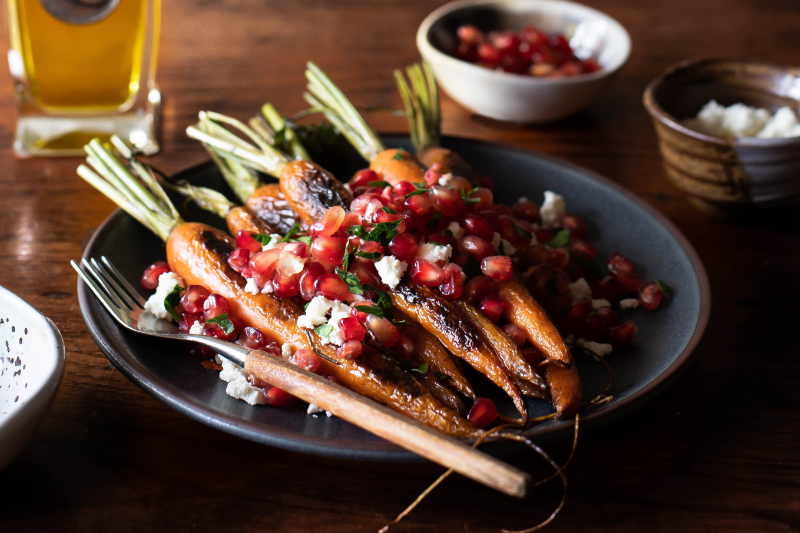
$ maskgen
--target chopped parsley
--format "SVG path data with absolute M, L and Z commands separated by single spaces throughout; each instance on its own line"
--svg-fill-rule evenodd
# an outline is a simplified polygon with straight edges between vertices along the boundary
M 359 278 L 354 274 L 340 268 L 336 268 L 336 273 L 347 285 L 350 293 L 360 295 L 364 292 L 361 286 Z
M 268 234 L 263 234 L 253 233 L 252 232 L 251 237 L 258 241 L 263 246 L 269 245 L 269 244 L 272 240 L 272 236 Z
M 571 231 L 567 229 L 563 229 L 558 232 L 551 240 L 546 243 L 548 247 L 554 248 L 558 248 L 566 246 L 570 241 Z
M 673 290 L 671 287 L 661 280 L 655 278 L 655 282 L 661 289 L 663 293 L 672 295 L 673 294 Z
M 394 160 L 402 161 L 404 158 L 404 154 L 405 150 L 402 147 L 398 148 L 397 153 L 391 158 Z
M 165 297 L 164 302 L 164 306 L 166 310 L 170 315 L 176 322 L 180 322 L 180 317 L 175 308 L 180 304 L 181 294 L 184 289 L 177 284 L 170 293 Z
M 207 323 L 211 323 L 219 325 L 222 328 L 225 335 L 229 335 L 235 330 L 234 325 L 232 321 L 228 317 L 227 313 L 224 313 L 207 320 Z
M 333 326 L 327 324 L 323 324 L 315 328 L 315 332 L 319 337 L 327 338 L 333 330 Z
M 383 188 L 391 185 L 389 182 L 385 181 L 370 181 L 369 183 L 368 181 L 368 186 L 373 187 L 379 187 Z
M 298 230 L 299 228 L 299 222 L 296 221 L 292 227 L 286 235 L 282 240 L 281 242 L 288 242 Z
M 413 372 L 420 374 L 424 376 L 428 374 L 429 366 L 428 362 L 423 362 L 419 367 L 409 369 Z

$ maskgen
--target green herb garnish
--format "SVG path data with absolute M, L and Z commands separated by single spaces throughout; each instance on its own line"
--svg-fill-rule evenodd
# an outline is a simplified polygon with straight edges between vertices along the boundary
M 282 240 L 281 242 L 288 242 L 298 230 L 299 228 L 299 222 L 295 222 L 293 226 Z
M 444 380 L 445 381 L 453 378 L 452 377 L 452 376 L 439 372 L 435 372 L 435 374 L 440 380 Z
M 391 207 L 385 206 L 382 208 L 383 212 L 390 214 L 397 214 L 397 212 L 393 209 Z
M 433 227 L 438 225 L 440 221 L 442 214 L 437 212 L 428 222 L 425 227 Z
M 383 309 L 377 306 L 373 305 L 356 305 L 355 308 L 357 311 L 373 315 L 379 318 L 384 318 L 385 315 Z
M 518 234 L 521 238 L 527 239 L 531 239 L 533 238 L 533 234 L 529 231 L 524 228 L 521 227 L 517 222 L 512 219 L 512 221 Z
M 384 187 L 392 185 L 389 182 L 385 181 L 370 181 L 369 183 L 368 181 L 368 186 L 373 187 Z
M 668 285 L 664 282 L 658 279 L 654 279 L 655 282 L 664 293 L 672 295 L 673 293 L 673 289 Z
M 302 242 L 310 246 L 311 245 L 313 241 L 312 237 L 308 236 L 301 236 L 291 240 L 293 241 L 291 242 Z
M 558 232 L 551 240 L 546 243 L 546 245 L 552 248 L 559 248 L 567 245 L 570 241 L 571 231 L 567 229 L 563 229 Z
M 394 160 L 402 161 L 404 158 L 403 154 L 405 150 L 401 147 L 402 148 L 398 148 L 397 153 L 391 158 Z
M 184 289 L 177 284 L 170 293 L 165 297 L 164 302 L 164 306 L 166 310 L 170 315 L 176 322 L 180 322 L 180 317 L 175 308 L 180 304 L 181 294 Z
M 412 191 L 406 194 L 404 198 L 407 198 L 418 195 L 425 194 L 427 191 L 427 189 L 418 190 L 420 189 L 413 191 Z
M 227 313 L 224 313 L 207 320 L 207 323 L 211 323 L 219 325 L 222 328 L 225 335 L 229 335 L 235 330 L 234 325 L 228 317 Z
M 333 330 L 333 326 L 327 324 L 323 324 L 315 328 L 315 332 L 319 337 L 327 338 Z
M 363 289 L 361 286 L 359 278 L 354 274 L 346 271 L 340 268 L 336 268 L 336 273 L 347 285 L 350 293 L 361 295 L 364 293 Z
M 474 205 L 480 203 L 481 200 L 478 198 L 471 198 L 470 196 L 474 190 L 474 189 L 470 191 L 465 193 L 464 188 L 460 190 L 462 200 L 465 205 Z
M 406 320 L 395 320 L 391 323 L 397 326 L 399 325 L 402 326 L 414 326 L 415 324 Z
M 251 234 L 251 238 L 252 237 L 259 242 L 263 246 L 269 245 L 269 244 L 272 240 L 272 236 L 267 234 L 262 234 L 255 233 Z
M 370 252 L 356 251 L 355 256 L 366 259 L 375 261 L 380 260 L 383 254 L 379 252 Z
M 347 271 L 349 267 L 350 257 L 350 241 L 349 239 L 346 243 L 345 249 L 343 254 L 342 263 L 342 270 Z
M 424 376 L 428 374 L 429 366 L 428 362 L 423 362 L 419 367 L 415 368 L 411 368 L 411 371 L 420 374 Z

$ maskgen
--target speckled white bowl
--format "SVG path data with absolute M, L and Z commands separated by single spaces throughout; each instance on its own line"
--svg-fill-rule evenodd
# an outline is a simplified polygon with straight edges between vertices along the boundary
M 65 352 L 62 336 L 54 323 L 22 299 L 0 285 L 0 471 L 19 455 L 33 436 L 53 402 L 64 372 Z
M 592 8 L 573 2 L 557 0 L 463 0 L 447 4 L 434 11 L 421 23 L 416 36 L 417 46 L 423 58 L 430 63 L 438 83 L 453 99 L 474 112 L 494 119 L 521 123 L 546 122 L 566 117 L 580 110 L 596 99 L 629 57 L 631 49 L 629 34 L 616 20 Z M 570 36 L 570 43 L 579 58 L 595 57 L 603 68 L 598 72 L 560 78 L 540 78 L 490 70 L 453 57 L 449 53 L 457 48 L 457 27 L 463 24 L 473 24 L 484 30 L 520 30 L 531 24 L 548 33 L 566 33 Z

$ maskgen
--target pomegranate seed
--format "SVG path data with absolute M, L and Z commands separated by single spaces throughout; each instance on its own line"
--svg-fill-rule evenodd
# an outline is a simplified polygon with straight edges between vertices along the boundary
M 319 237 L 314 240 L 311 247 L 311 255 L 312 259 L 323 264 L 323 266 L 330 267 L 341 265 L 345 248 L 347 243 L 347 239 L 342 237 L 335 237 L 329 236 L 327 237 Z
M 337 350 L 337 356 L 341 359 L 348 360 L 352 360 L 357 358 L 361 353 L 363 349 L 363 346 L 361 342 L 357 340 L 352 340 L 347 342 L 340 346 Z
M 588 59 L 583 61 L 583 73 L 590 73 L 595 72 L 601 69 L 600 65 L 596 60 L 592 59 Z
M 366 325 L 380 344 L 387 348 L 393 347 L 397 342 L 399 337 L 399 333 L 396 327 L 387 319 L 378 317 L 373 315 L 369 315 L 366 320 Z
M 609 257 L 608 264 L 608 268 L 612 275 L 617 273 L 634 274 L 634 267 L 630 259 L 618 252 L 613 252 Z
M 363 312 L 358 310 L 354 304 L 351 312 L 352 316 L 358 319 L 360 323 L 364 324 L 371 315 L 370 313 Z M 381 311 L 377 306 L 373 305 L 369 302 L 364 302 L 357 307 L 367 307 L 374 308 L 376 312 Z
M 466 252 L 459 252 L 452 258 L 451 262 L 456 264 L 463 269 L 466 264 L 468 259 L 472 257 L 471 255 Z
M 191 328 L 195 322 L 203 323 L 203 318 L 202 313 L 194 313 L 184 312 L 180 314 L 180 319 L 178 323 L 181 333 L 188 333 Z
M 453 263 L 449 263 L 444 266 L 444 282 L 439 286 L 439 290 L 444 298 L 448 300 L 455 300 L 461 297 L 464 289 L 464 282 L 465 276 L 461 268 L 457 265 Z
M 417 242 L 413 236 L 407 233 L 400 233 L 391 240 L 388 245 L 388 249 L 389 253 L 399 259 L 408 263 L 414 260 L 417 254 L 419 248 Z
M 295 401 L 295 397 L 288 393 L 276 387 L 272 387 L 265 392 L 265 402 L 269 405 L 280 407 L 287 407 L 292 405 Z
M 366 261 L 372 262 L 380 260 L 384 255 L 384 248 L 377 241 L 370 241 L 362 242 L 356 246 L 356 242 L 361 240 L 357 238 L 352 238 L 350 244 L 350 249 L 356 248 L 357 252 L 354 257 L 355 261 L 365 262 Z M 362 257 L 357 254 L 360 253 L 364 254 L 368 257 Z
M 293 358 L 294 364 L 311 372 L 317 372 L 322 363 L 321 358 L 309 349 L 301 348 L 294 353 Z
M 262 332 L 255 328 L 251 327 L 245 327 L 237 339 L 236 344 L 255 350 L 265 348 L 269 343 L 268 339 Z
M 540 351 L 536 348 L 532 346 L 527 346 L 521 350 L 522 354 L 525 359 L 531 366 L 535 367 L 544 361 L 544 357 Z
M 382 181 L 381 180 L 380 176 L 374 171 L 370 169 L 367 169 L 356 172 L 355 174 L 351 179 L 349 183 L 351 190 L 356 191 L 356 189 L 368 187 L 370 182 Z
M 498 412 L 494 403 L 489 398 L 478 398 L 472 406 L 467 416 L 468 421 L 477 428 L 486 428 L 497 418 Z
M 554 49 L 570 55 L 572 54 L 572 49 L 569 43 L 566 38 L 562 35 L 554 35 L 549 38 L 548 43 L 550 47 Z
M 429 188 L 437 185 L 439 180 L 442 175 L 441 170 L 441 166 L 439 163 L 435 163 L 426 170 L 423 178 L 426 186 Z
M 208 290 L 199 285 L 190 285 L 186 290 L 181 298 L 180 302 L 183 306 L 186 312 L 194 314 L 202 312 L 204 303 L 210 294 Z
M 568 61 L 559 67 L 559 71 L 564 75 L 569 76 L 582 74 L 583 70 L 582 65 L 577 61 Z
M 571 303 L 572 307 L 569 313 L 559 321 L 560 328 L 566 331 L 578 334 L 585 323 L 587 317 L 592 311 L 592 305 L 590 301 L 579 301 Z
M 532 267 L 538 266 L 546 262 L 549 256 L 548 249 L 544 244 L 534 244 L 518 252 L 516 256 L 518 259 L 518 267 L 521 272 L 526 272 Z
M 585 260 L 590 261 L 594 260 L 597 255 L 597 250 L 595 246 L 589 242 L 584 240 L 579 240 L 577 239 L 572 241 L 571 245 L 571 249 L 574 254 L 579 257 Z
M 506 324 L 503 328 L 504 332 L 520 347 L 524 345 L 527 340 L 527 333 L 521 328 L 513 324 Z
M 369 284 L 376 287 L 380 285 L 380 278 L 373 262 L 363 261 L 354 263 L 350 269 L 350 271 L 358 277 L 361 284 Z
M 542 227 L 537 229 L 533 233 L 535 234 L 536 238 L 539 243 L 545 243 L 551 241 L 555 236 L 555 232 L 549 228 Z
M 606 321 L 605 317 L 595 311 L 589 314 L 586 319 L 585 328 L 582 336 L 590 340 L 601 342 L 604 342 L 608 337 L 610 328 Z
M 539 205 L 529 201 L 527 202 L 519 202 L 513 206 L 513 212 L 515 216 L 521 219 L 534 222 L 539 219 Z
M 439 285 L 444 281 L 445 275 L 444 269 L 436 264 L 424 259 L 416 259 L 413 264 L 410 271 L 410 276 L 412 281 L 420 285 L 431 287 Z
M 357 341 L 362 341 L 366 333 L 364 328 L 359 321 L 357 317 L 347 317 L 339 320 L 339 327 L 342 337 L 345 342 L 354 340 Z
M 440 212 L 446 216 L 452 216 L 465 207 L 460 194 L 455 190 L 441 186 L 436 186 L 431 189 L 430 194 L 433 208 Z
M 228 263 L 236 272 L 241 273 L 248 268 L 251 252 L 246 248 L 237 248 L 228 258 Z
M 663 292 L 659 285 L 655 282 L 650 282 L 643 285 L 639 290 L 639 303 L 645 308 L 649 310 L 653 310 L 659 307 L 663 297 Z
M 554 249 L 548 249 L 547 263 L 553 266 L 558 269 L 564 269 L 570 261 L 569 252 L 564 248 L 556 248 Z
M 483 187 L 477 187 L 471 191 L 470 198 L 472 202 L 471 208 L 472 207 L 473 212 L 481 214 L 480 211 L 489 210 L 493 210 L 494 205 L 493 200 L 493 193 L 489 188 Z
M 432 206 L 429 196 L 426 192 L 425 194 L 411 196 L 404 201 L 404 206 L 413 212 L 417 215 L 423 215 L 429 212 Z
M 272 249 L 254 254 L 250 259 L 249 266 L 252 271 L 268 279 L 270 278 L 277 267 L 279 261 L 283 250 L 279 248 L 274 248 Z
M 293 297 L 297 295 L 300 289 L 299 285 L 300 279 L 300 273 L 287 276 L 283 275 L 280 271 L 276 271 L 272 281 L 273 285 L 273 291 L 276 296 L 283 298 Z
M 365 193 L 356 197 L 351 203 L 350 207 L 350 211 L 360 216 L 363 216 L 370 201 L 374 199 L 378 199 L 379 201 L 380 196 L 375 194 L 369 193 Z
M 608 327 L 614 327 L 620 324 L 619 315 L 610 307 L 603 307 L 596 310 L 595 312 L 603 318 L 605 322 Z
M 479 302 L 487 295 L 495 292 L 496 288 L 494 280 L 484 275 L 479 275 L 466 282 L 464 289 L 464 293 L 468 301 L 471 303 Z
M 501 318 L 505 303 L 505 302 L 496 295 L 492 294 L 483 298 L 478 305 L 479 309 L 492 321 L 496 323 Z
M 151 265 L 145 270 L 141 279 L 141 284 L 145 289 L 153 290 L 157 288 L 160 275 L 171 271 L 168 266 L 164 261 L 159 261 Z
M 455 237 L 451 235 L 445 235 L 442 233 L 432 233 L 427 236 L 426 239 L 429 242 L 435 242 L 448 245 L 455 249 L 457 245 Z
M 501 51 L 507 53 L 518 50 L 520 43 L 520 38 L 512 31 L 508 31 L 493 35 L 492 40 L 495 47 Z
M 529 246 L 531 242 L 530 238 L 523 237 L 520 232 L 521 225 L 510 216 L 506 215 L 501 215 L 499 218 L 499 223 L 498 232 L 500 233 L 501 237 L 507 240 L 517 249 L 523 249 Z
M 571 214 L 565 214 L 560 218 L 559 224 L 562 229 L 570 230 L 571 237 L 578 239 L 582 239 L 586 234 L 587 229 L 585 221 L 579 216 Z
M 362 218 L 360 214 L 355 212 L 347 212 L 345 217 L 340 226 L 335 236 L 342 237 L 347 237 L 346 230 L 352 226 L 362 224 Z
M 630 274 L 622 272 L 618 272 L 613 274 L 615 281 L 616 281 L 621 293 L 624 294 L 635 292 L 640 288 L 643 282 L 642 278 L 638 274 L 632 273 Z
M 482 216 L 477 214 L 469 214 L 464 218 L 463 225 L 467 233 L 473 235 L 477 236 L 485 240 L 490 241 L 492 240 L 494 232 L 494 227 L 489 221 L 489 220 Z
M 216 293 L 213 293 L 206 298 L 203 304 L 203 308 L 204 320 L 208 320 L 220 315 L 229 313 L 230 307 L 226 298 Z
M 478 260 L 482 260 L 487 257 L 491 256 L 495 251 L 490 241 L 474 235 L 468 235 L 458 240 L 458 251 L 467 252 Z
M 622 324 L 611 328 L 609 334 L 609 341 L 614 349 L 621 349 L 627 347 L 630 343 L 638 330 L 638 327 L 635 322 L 629 320 Z
M 383 211 L 384 203 L 380 198 L 372 198 L 367 203 L 364 212 L 364 219 L 371 224 L 375 224 L 381 222 L 380 218 L 385 214 L 388 214 Z
M 243 248 L 249 250 L 252 254 L 262 251 L 262 244 L 252 237 L 251 232 L 239 230 L 236 237 L 236 244 L 237 248 Z
M 342 301 L 349 297 L 350 292 L 346 283 L 336 274 L 326 273 L 319 277 L 315 285 L 315 292 L 317 296 L 323 296 L 330 300 L 338 300 Z
M 530 44 L 541 45 L 547 43 L 547 37 L 544 33 L 532 26 L 528 26 L 520 33 L 523 39 Z
M 300 274 L 299 285 L 299 291 L 302 298 L 306 301 L 311 301 L 316 294 L 316 282 L 320 276 L 326 273 L 325 269 L 321 264 L 313 262 L 307 262 L 304 266 L 304 271 Z
M 474 25 L 462 25 L 457 30 L 457 34 L 461 42 L 473 45 L 480 44 L 483 40 L 483 32 Z
M 615 279 L 611 276 L 606 276 L 592 285 L 592 293 L 595 298 L 611 300 L 615 299 L 620 294 L 620 289 Z
M 467 43 L 461 42 L 459 44 L 455 54 L 457 58 L 467 62 L 474 63 L 478 61 L 477 50 L 477 45 L 471 45 Z
M 411 182 L 406 180 L 403 180 L 394 185 L 392 190 L 397 194 L 404 196 L 416 190 L 416 188 Z
M 510 257 L 506 256 L 491 256 L 484 258 L 481 262 L 481 269 L 484 274 L 497 281 L 505 281 L 510 279 L 513 273 L 513 265 Z
M 397 350 L 405 356 L 409 357 L 414 355 L 416 348 L 414 343 L 412 339 L 405 335 L 401 332 L 399 335 L 397 344 L 395 346 Z
M 502 58 L 502 55 L 498 49 L 492 45 L 487 43 L 482 43 L 478 45 L 477 52 L 479 61 L 490 68 L 495 68 L 500 62 Z

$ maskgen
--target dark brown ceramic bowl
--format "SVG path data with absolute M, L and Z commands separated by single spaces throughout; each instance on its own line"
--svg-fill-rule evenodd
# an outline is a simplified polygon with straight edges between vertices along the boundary
M 713 99 L 725 106 L 741 103 L 774 111 L 785 105 L 796 111 L 800 105 L 800 69 L 775 66 L 752 61 L 729 59 L 702 59 L 683 62 L 668 69 L 649 84 L 644 93 L 644 104 L 653 120 L 668 179 L 699 201 L 721 207 L 751 204 L 762 205 L 786 203 L 800 199 L 800 137 L 777 139 L 742 138 L 731 140 L 712 137 L 692 130 L 681 124 L 682 120 L 696 116 L 704 104 Z

